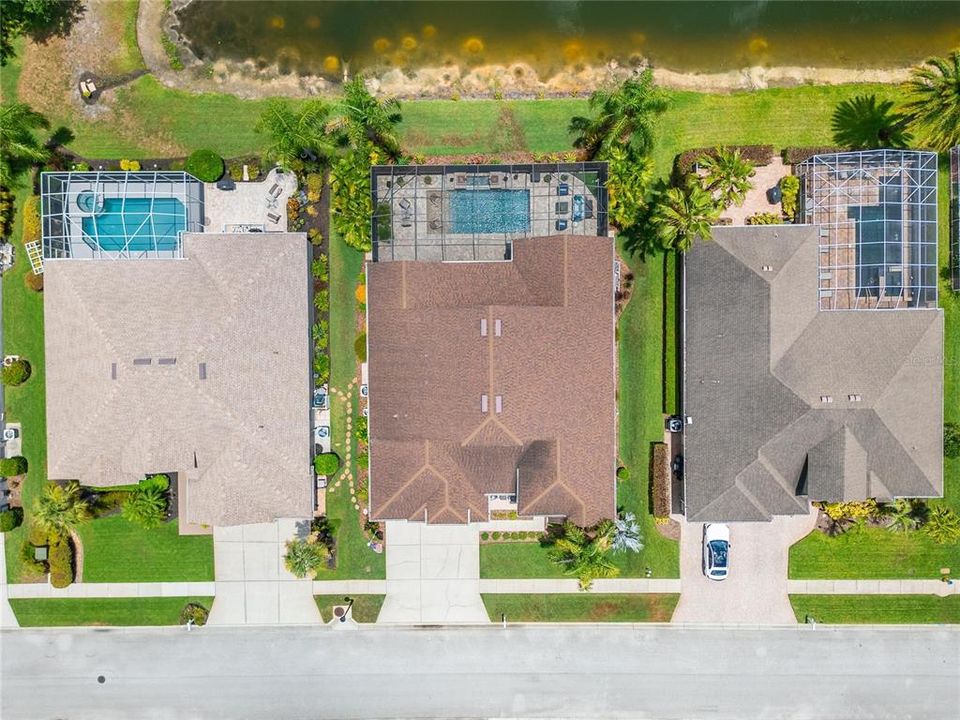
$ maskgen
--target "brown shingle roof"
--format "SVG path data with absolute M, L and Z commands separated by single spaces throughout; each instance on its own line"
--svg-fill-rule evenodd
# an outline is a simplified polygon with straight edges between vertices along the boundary
M 405 518 L 445 523 L 487 518 L 487 493 L 515 493 L 519 479 L 518 507 L 521 515 L 563 515 L 584 526 L 614 515 L 616 451 L 613 286 L 613 242 L 605 237 L 551 237 L 516 240 L 512 263 L 389 262 L 368 265 L 371 513 L 375 519 Z M 486 336 L 481 335 L 481 321 L 486 320 Z M 480 409 L 486 394 L 487 412 Z
M 134 482 L 151 472 L 178 472 L 187 503 L 185 522 L 230 525 L 312 514 L 309 415 L 310 402 L 307 243 L 301 234 L 241 235 L 184 235 L 184 260 L 51 261 L 45 265 L 45 317 L 48 459 L 49 476 L 101 487 Z M 175 364 L 161 364 L 160 358 L 175 358 Z M 206 379 L 200 379 L 200 363 L 206 367 Z M 135 364 L 134 360 L 150 358 L 150 364 Z

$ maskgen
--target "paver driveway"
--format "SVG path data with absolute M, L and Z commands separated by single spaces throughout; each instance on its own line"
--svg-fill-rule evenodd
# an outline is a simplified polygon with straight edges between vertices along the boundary
M 687 623 L 767 624 L 795 624 L 796 620 L 789 601 L 787 590 L 788 554 L 790 546 L 810 532 L 815 526 L 817 512 L 813 511 L 807 515 L 779 517 L 768 523 L 730 523 L 730 575 L 723 581 L 709 581 L 701 572 L 703 523 L 689 523 L 682 519 L 681 554 L 681 596 L 672 622 Z

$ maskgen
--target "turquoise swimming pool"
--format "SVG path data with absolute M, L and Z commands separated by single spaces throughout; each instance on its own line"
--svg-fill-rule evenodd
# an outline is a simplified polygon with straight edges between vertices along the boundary
M 170 197 L 152 198 L 132 198 L 108 197 L 103 199 L 101 208 L 95 215 L 82 217 L 83 240 L 86 244 L 94 249 L 98 247 L 105 251 L 120 251 L 125 247 L 134 252 L 154 250 L 171 251 L 178 247 L 178 233 L 185 230 L 187 224 L 186 209 L 179 199 Z
M 528 232 L 530 228 L 530 191 L 525 189 L 518 190 L 504 189 L 463 189 L 449 192 L 450 225 L 452 233 L 469 234 L 510 233 Z

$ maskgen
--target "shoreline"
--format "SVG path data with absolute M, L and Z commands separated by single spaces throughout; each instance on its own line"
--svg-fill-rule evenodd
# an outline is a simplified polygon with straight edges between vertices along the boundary
M 174 0 L 167 6 L 164 0 L 140 0 L 137 28 L 138 43 L 148 71 L 167 87 L 193 93 L 210 92 L 231 94 L 244 99 L 256 99 L 280 95 L 295 98 L 333 96 L 339 93 L 340 84 L 321 76 L 281 72 L 277 64 L 260 67 L 251 59 L 243 61 L 219 60 L 205 63 L 196 57 L 179 34 L 175 12 L 193 0 Z M 492 64 L 466 68 L 458 65 L 427 67 L 406 71 L 396 68 L 367 76 L 367 85 L 373 94 L 406 100 L 425 99 L 532 99 L 586 96 L 604 84 L 622 81 L 647 68 L 646 63 L 626 66 L 613 62 L 602 65 L 566 68 L 548 78 L 540 78 L 535 69 L 526 63 L 517 62 L 508 65 Z M 721 93 L 803 85 L 834 85 L 854 83 L 898 84 L 908 79 L 911 67 L 866 69 L 788 66 L 753 66 L 716 73 L 686 72 L 657 67 L 652 69 L 656 83 L 666 89 Z M 178 48 L 186 69 L 173 72 L 161 43 L 161 34 L 165 34 Z M 349 68 L 344 67 L 343 78 L 349 78 Z

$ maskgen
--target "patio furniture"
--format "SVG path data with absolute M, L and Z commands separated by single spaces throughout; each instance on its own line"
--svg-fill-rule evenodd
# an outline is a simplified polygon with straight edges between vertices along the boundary
M 276 224 L 280 223 L 281 217 L 278 213 L 267 213 L 267 217 L 271 223 Z
M 405 210 L 410 210 L 411 204 L 409 200 L 405 198 L 401 198 L 398 202 L 399 207 Z
M 563 219 L 557 219 L 555 223 L 555 229 L 559 231 L 567 230 L 568 225 L 567 220 Z
M 770 188 L 766 191 L 766 195 L 767 199 L 770 204 L 777 204 L 781 202 L 782 198 L 782 192 L 780 187 L 777 185 Z
M 227 191 L 231 191 L 236 188 L 236 184 L 228 175 L 220 180 L 216 184 L 216 188 L 220 190 Z
M 560 183 L 558 186 L 558 195 L 563 196 L 567 196 L 569 193 L 569 184 L 565 183 Z
M 565 202 L 559 202 L 555 203 L 555 212 L 558 214 L 567 214 L 569 211 L 569 203 L 564 201 Z
M 500 180 L 500 176 L 495 174 L 493 174 L 489 176 L 488 181 L 490 185 L 499 185 Z
M 275 182 L 268 192 L 269 196 L 275 199 L 281 195 L 283 191 L 282 187 Z
M 430 221 L 428 226 L 432 230 L 440 230 L 442 226 L 441 220 L 435 219 Z
M 594 216 L 594 208 L 593 201 L 590 197 L 585 198 L 584 211 L 584 219 L 592 219 Z
M 584 199 L 582 195 L 574 195 L 572 207 L 573 207 L 572 218 L 574 222 L 582 221 L 584 214 Z

